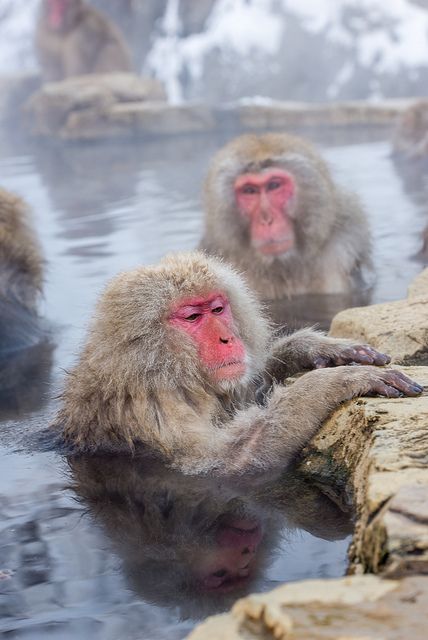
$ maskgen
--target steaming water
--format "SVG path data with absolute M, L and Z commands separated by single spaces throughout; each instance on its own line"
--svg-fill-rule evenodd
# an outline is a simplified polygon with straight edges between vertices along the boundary
M 52 326 L 56 348 L 47 361 L 36 395 L 29 385 L 21 390 L 22 407 L 13 407 L 1 414 L 0 474 L 3 492 L 0 501 L 0 630 L 15 638 L 55 638 L 150 639 L 183 637 L 193 624 L 193 619 L 179 622 L 177 610 L 142 599 L 131 586 L 109 541 L 68 491 L 64 463 L 54 454 L 12 452 L 22 434 L 47 423 L 55 407 L 52 399 L 61 382 L 63 370 L 69 368 L 81 342 L 95 300 L 106 280 L 122 269 L 156 261 L 168 251 L 195 247 L 201 231 L 200 186 L 210 155 L 224 142 L 223 137 L 165 138 L 132 145 L 113 145 L 36 147 L 24 142 L 11 144 L 3 138 L 0 148 L 0 172 L 2 185 L 30 201 L 47 260 L 44 312 Z M 410 281 L 422 267 L 410 257 L 419 249 L 420 234 L 427 220 L 426 193 L 423 178 L 413 171 L 399 175 L 392 164 L 387 142 L 321 143 L 337 179 L 360 193 L 372 220 L 378 278 L 373 300 L 377 301 L 402 298 Z M 272 562 L 257 578 L 257 589 L 267 589 L 282 581 L 315 576 L 339 576 L 345 572 L 347 539 L 331 543 L 299 530 L 288 536 L 288 545 L 275 545 Z M 316 307 L 309 314 L 311 322 L 317 319 Z

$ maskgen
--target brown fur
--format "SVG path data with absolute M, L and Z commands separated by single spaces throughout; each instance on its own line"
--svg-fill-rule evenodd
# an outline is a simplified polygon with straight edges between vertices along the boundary
M 313 147 L 302 139 L 285 134 L 265 134 L 261 135 L 243 135 L 233 140 L 218 152 L 213 161 L 205 184 L 205 231 L 201 247 L 209 253 L 223 257 L 245 273 L 250 285 L 265 298 L 274 299 L 298 294 L 315 293 L 341 293 L 368 286 L 372 278 L 371 243 L 367 219 L 356 197 L 335 185 L 327 166 Z M 235 178 L 246 171 L 256 172 L 269 166 L 281 167 L 293 174 L 297 182 L 296 248 L 278 257 L 263 256 L 251 247 L 247 225 L 236 208 L 233 187 Z
M 98 304 L 88 337 L 77 364 L 67 380 L 61 409 L 54 424 L 71 448 L 83 450 L 133 449 L 137 444 L 161 456 L 169 464 L 189 472 L 239 473 L 286 465 L 314 433 L 330 411 L 342 401 L 374 389 L 386 392 L 398 374 L 378 371 L 373 367 L 343 367 L 308 372 L 289 388 L 274 386 L 265 407 L 258 406 L 254 399 L 254 381 L 270 368 L 270 356 L 275 361 L 284 354 L 295 361 L 295 368 L 308 366 L 302 349 L 307 338 L 301 334 L 274 342 L 260 306 L 237 273 L 219 261 L 198 252 L 167 257 L 155 266 L 141 267 L 118 276 L 108 285 Z M 197 355 L 196 346 L 187 334 L 165 322 L 175 303 L 184 297 L 205 295 L 213 291 L 221 291 L 229 300 L 237 334 L 245 344 L 248 360 L 248 376 L 236 383 L 213 383 L 205 373 Z M 317 339 L 322 354 L 327 353 L 326 340 L 336 350 L 339 342 L 308 331 L 313 361 Z M 281 377 L 275 368 L 275 378 Z
M 21 199 L 4 189 L 0 189 L 0 262 L 1 266 L 0 279 L 0 296 L 4 299 L 15 301 L 29 310 L 35 312 L 38 298 L 42 288 L 43 268 L 43 262 L 40 247 L 29 224 L 27 207 Z
M 59 81 L 72 76 L 120 71 L 131 71 L 132 67 L 130 53 L 118 29 L 101 13 L 81 0 L 74 0 L 67 14 L 63 29 L 57 32 L 50 29 L 47 18 L 47 5 L 43 3 L 36 34 L 36 47 L 43 74 L 45 81 Z

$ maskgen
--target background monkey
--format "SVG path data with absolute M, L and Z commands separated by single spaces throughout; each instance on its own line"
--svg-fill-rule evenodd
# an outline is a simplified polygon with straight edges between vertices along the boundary
M 119 71 L 131 71 L 132 67 L 130 54 L 124 41 L 117 28 L 102 14 L 82 0 L 43 0 L 36 35 L 36 47 L 45 82 L 59 81 L 72 76 Z
M 367 288 L 372 281 L 371 242 L 367 219 L 356 197 L 335 185 L 327 166 L 313 147 L 302 139 L 285 134 L 270 134 L 261 135 L 243 135 L 233 140 L 219 151 L 212 162 L 205 185 L 205 231 L 201 246 L 208 253 L 223 257 L 244 272 L 251 286 L 264 298 L 272 299 L 301 294 L 345 293 L 354 289 Z
M 109 284 L 99 302 L 86 344 L 76 366 L 67 380 L 61 408 L 55 422 L 63 440 L 74 450 L 84 451 L 130 449 L 140 445 L 160 456 L 169 464 L 190 473 L 206 472 L 232 474 L 286 466 L 313 435 L 327 416 L 340 402 L 362 394 L 375 393 L 395 397 L 402 393 L 416 396 L 423 389 L 397 371 L 379 370 L 370 366 L 328 368 L 308 372 L 288 388 L 275 384 L 264 407 L 254 401 L 257 384 L 265 369 L 270 369 L 269 356 L 283 361 L 287 356 L 295 369 L 352 361 L 384 364 L 388 359 L 367 347 L 350 348 L 350 343 L 306 332 L 310 336 L 308 353 L 303 350 L 309 336 L 299 333 L 275 343 L 259 305 L 237 273 L 219 261 L 199 253 L 168 256 L 156 266 L 141 267 L 119 275 Z M 283 374 L 277 369 L 274 376 L 279 380 Z

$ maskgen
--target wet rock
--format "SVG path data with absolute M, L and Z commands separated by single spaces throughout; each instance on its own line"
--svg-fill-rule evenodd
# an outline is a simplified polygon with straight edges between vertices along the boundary
M 238 110 L 240 122 L 243 127 L 252 129 L 279 128 L 293 126 L 347 126 L 352 125 L 375 126 L 391 126 L 394 121 L 411 103 L 407 100 L 383 100 L 378 103 L 371 103 L 364 101 L 358 101 L 329 104 L 314 104 L 294 102 L 278 102 L 266 100 L 258 104 L 256 101 L 238 106 Z
M 119 137 L 123 138 L 148 135 L 165 135 L 209 131 L 215 127 L 215 121 L 208 109 L 202 106 L 172 106 L 160 103 L 123 103 L 114 105 L 107 110 L 90 109 L 71 113 L 66 124 L 60 131 L 60 136 L 65 139 L 92 139 L 114 137 Z
M 325 483 L 339 485 L 344 492 L 352 498 L 358 515 L 350 555 L 352 570 L 397 576 L 419 573 L 428 573 L 428 521 L 425 517 L 428 495 L 428 396 L 425 392 L 421 397 L 393 400 L 382 398 L 364 398 L 348 403 L 335 412 L 305 449 L 301 469 L 304 473 Z M 405 370 L 408 375 L 428 387 L 428 367 L 413 367 Z M 407 512 L 403 506 L 408 498 Z M 419 513 L 417 520 L 412 514 Z
M 143 78 L 127 73 L 116 73 L 74 77 L 61 82 L 46 84 L 28 100 L 25 110 L 29 129 L 32 134 L 38 136 L 57 136 L 68 139 L 96 138 L 102 136 L 116 136 L 122 131 L 123 125 L 116 123 L 116 111 L 131 105 L 139 107 L 150 101 L 161 102 L 166 99 L 162 85 L 156 80 L 149 78 Z
M 399 120 L 393 140 L 393 147 L 395 153 L 411 158 L 419 158 L 428 157 L 428 99 L 424 99 L 417 102 L 404 111 Z
M 426 638 L 426 608 L 428 604 L 428 578 L 411 578 L 401 581 L 384 580 L 371 576 L 355 576 L 334 580 L 313 580 L 284 585 L 267 594 L 253 595 L 238 601 L 233 608 L 231 613 L 209 618 L 188 636 L 188 640 L 252 640 L 257 638 L 283 640 L 290 638 L 296 639 L 355 640 L 401 640 L 405 638 L 420 640 Z
M 416 281 L 409 289 L 410 297 L 406 300 L 363 307 L 348 309 L 338 313 L 333 319 L 330 330 L 330 335 L 351 338 L 372 344 L 377 349 L 390 355 L 393 363 L 428 365 L 428 288 L 424 296 L 423 290 L 428 276 L 420 276 L 421 279 Z

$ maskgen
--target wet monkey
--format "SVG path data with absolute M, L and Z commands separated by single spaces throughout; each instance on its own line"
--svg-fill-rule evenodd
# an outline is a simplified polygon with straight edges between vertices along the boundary
M 42 294 L 44 275 L 44 260 L 41 247 L 31 224 L 30 213 L 26 204 L 15 194 L 0 188 L 0 420 L 9 419 L 18 413 L 39 408 L 46 398 L 52 360 L 53 345 L 50 339 L 48 330 L 39 314 L 39 304 Z
M 169 256 L 154 266 L 141 267 L 118 275 L 107 287 L 101 297 L 80 358 L 68 377 L 62 397 L 62 405 L 53 425 L 70 451 L 111 451 L 141 449 L 157 454 L 170 465 L 190 473 L 238 474 L 286 466 L 316 432 L 323 421 L 338 404 L 355 396 L 374 393 L 395 397 L 401 394 L 418 395 L 422 388 L 399 372 L 364 366 L 327 368 L 332 365 L 350 362 L 385 364 L 389 358 L 367 347 L 328 337 L 306 330 L 275 342 L 256 299 L 236 272 L 216 259 L 195 252 Z M 256 403 L 255 396 L 262 374 L 271 369 L 275 381 L 263 407 Z M 322 367 L 305 374 L 287 388 L 280 383 L 290 370 L 301 370 Z M 285 361 L 289 365 L 282 370 L 280 364 Z
M 243 135 L 233 140 L 219 151 L 212 162 L 205 185 L 205 231 L 201 246 L 208 253 L 223 257 L 244 272 L 251 286 L 267 300 L 302 294 L 341 294 L 356 289 L 369 287 L 372 282 L 371 242 L 367 219 L 356 197 L 335 185 L 327 166 L 315 149 L 305 140 L 290 135 L 269 133 L 264 135 Z
M 124 41 L 117 28 L 102 14 L 82 0 L 43 0 L 36 32 L 35 45 L 45 81 L 59 81 L 72 76 L 123 71 L 131 71 L 132 67 L 130 54 Z
M 38 301 L 42 289 L 43 277 L 43 260 L 41 248 L 30 223 L 30 215 L 26 204 L 16 195 L 0 187 L 0 300 L 9 302 L 20 307 L 30 314 L 36 314 Z

